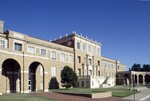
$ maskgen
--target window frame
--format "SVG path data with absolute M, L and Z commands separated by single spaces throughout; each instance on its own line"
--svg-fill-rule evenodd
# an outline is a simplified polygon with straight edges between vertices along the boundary
M 20 51 L 20 53 L 23 49 L 23 44 L 18 42 L 14 42 L 14 49 L 15 51 Z M 17 46 L 20 45 L 21 45 L 21 51 L 19 48 L 19 50 L 16 48 L 16 44 Z
M 6 41 L 2 39 L 0 39 L 0 43 L 0 47 L 2 48 L 6 48 Z M 5 42 L 3 43 L 1 43 L 1 42 Z
M 36 48 L 34 46 L 30 46 L 29 44 L 27 51 L 28 53 L 32 53 L 35 54 L 36 52 Z M 32 51 L 32 49 L 33 49 L 33 50 Z
M 46 56 L 47 54 L 47 50 L 43 48 L 41 48 L 40 51 L 40 55 Z M 42 50 L 45 50 L 45 54 L 42 54 Z
M 52 60 L 56 60 L 57 59 L 57 55 L 56 51 L 51 51 L 51 58 Z M 55 53 L 55 55 L 52 54 Z M 54 56 L 56 57 L 53 57 Z

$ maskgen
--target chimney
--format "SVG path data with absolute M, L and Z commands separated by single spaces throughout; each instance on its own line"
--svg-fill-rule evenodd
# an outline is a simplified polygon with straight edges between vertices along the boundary
M 3 33 L 3 29 L 4 21 L 1 21 L 0 19 L 0 33 Z

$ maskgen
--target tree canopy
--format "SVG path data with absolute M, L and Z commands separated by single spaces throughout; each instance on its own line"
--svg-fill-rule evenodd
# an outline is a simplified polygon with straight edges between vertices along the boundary
M 143 64 L 143 66 L 142 66 L 139 64 L 135 64 L 137 63 L 133 64 L 133 65 L 130 70 L 133 71 L 150 71 L 150 65 L 148 64 Z
M 68 66 L 65 66 L 61 72 L 61 80 L 62 86 L 66 88 L 67 89 L 73 86 L 73 87 L 77 86 L 78 79 L 77 75 L 73 70 L 73 69 Z

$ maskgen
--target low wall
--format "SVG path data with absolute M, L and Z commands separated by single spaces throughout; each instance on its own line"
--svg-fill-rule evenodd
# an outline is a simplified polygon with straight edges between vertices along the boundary
M 91 98 L 102 98 L 111 97 L 112 96 L 112 92 L 101 92 L 99 93 L 95 93 L 91 94 Z
M 112 96 L 112 92 L 102 92 L 89 94 L 85 94 L 73 93 L 68 93 L 64 92 L 66 93 L 62 92 L 56 92 L 54 93 L 59 93 L 64 94 L 78 96 L 82 96 L 92 98 L 102 98 L 111 97 Z

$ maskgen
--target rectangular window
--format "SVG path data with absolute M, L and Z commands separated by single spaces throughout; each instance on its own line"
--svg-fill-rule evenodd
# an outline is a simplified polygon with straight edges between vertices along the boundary
M 80 49 L 80 42 L 77 42 L 77 49 Z
M 110 63 L 108 63 L 108 68 L 110 68 Z
M 78 69 L 78 75 L 81 76 L 81 69 Z
M 51 58 L 52 60 L 56 60 L 56 53 L 57 52 L 53 51 L 51 53 Z
M 111 64 L 111 68 L 113 69 L 113 64 Z
M 61 53 L 61 60 L 64 61 L 65 61 L 65 53 Z
M 73 63 L 73 55 L 69 55 L 69 57 L 68 58 L 70 63 Z
M 46 49 L 41 49 L 41 53 L 39 54 L 43 55 L 46 55 Z
M 18 51 L 22 51 L 22 44 L 18 43 L 14 43 L 14 50 Z
M 4 40 L 0 40 L 0 47 L 6 48 L 5 47 L 5 41 Z
M 56 76 L 56 67 L 51 67 L 51 74 L 52 76 Z
M 88 52 L 92 52 L 91 46 L 88 46 Z
M 100 71 L 98 71 L 98 76 L 100 76 Z
M 78 63 L 81 63 L 81 58 L 82 57 L 78 56 Z
M 97 54 L 101 53 L 100 52 L 99 47 L 97 50 Z
M 89 59 L 89 65 L 92 65 L 92 59 Z
M 83 44 L 83 50 L 86 51 L 86 44 Z
M 28 46 L 28 52 L 31 53 L 35 53 L 35 47 L 32 46 Z
M 98 66 L 100 66 L 100 61 L 98 61 Z

